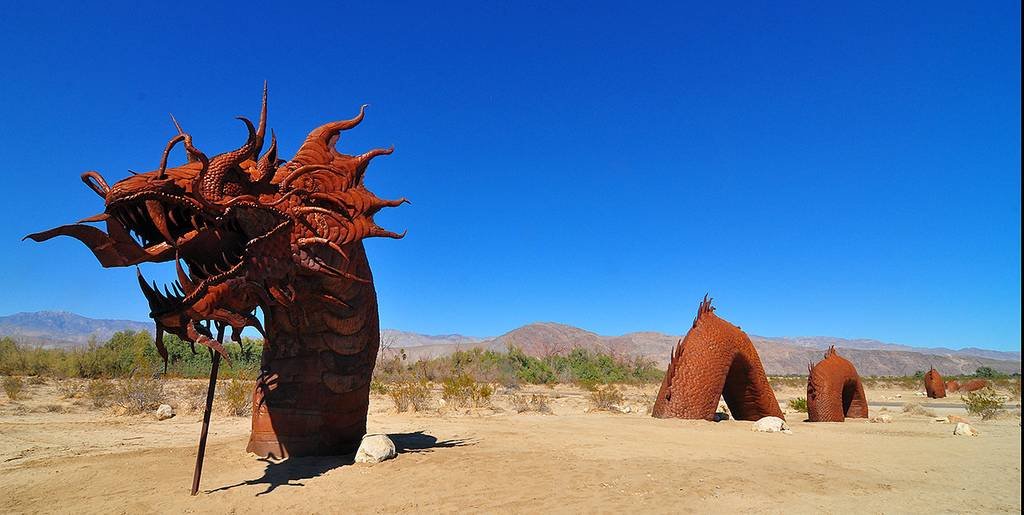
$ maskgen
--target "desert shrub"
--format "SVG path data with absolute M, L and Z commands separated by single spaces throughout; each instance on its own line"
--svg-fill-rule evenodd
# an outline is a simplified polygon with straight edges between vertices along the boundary
M 155 409 L 160 403 L 163 398 L 163 381 L 145 375 L 133 375 L 120 380 L 114 389 L 114 402 L 130 414 L 136 414 Z
M 110 402 L 114 395 L 115 389 L 114 385 L 110 380 L 103 378 L 89 380 L 85 388 L 85 394 L 91 401 L 94 407 L 106 407 Z
M 509 396 L 509 401 L 513 409 L 518 413 L 530 412 L 547 413 L 551 413 L 551 409 L 548 403 L 548 397 L 545 395 L 535 394 L 529 395 L 513 394 Z
M 226 410 L 230 415 L 239 416 L 246 416 L 251 414 L 252 402 L 252 397 L 256 382 L 231 378 L 224 386 L 221 390 L 223 399 L 226 404 Z M 205 407 L 205 392 L 204 394 L 202 407 Z
M 399 412 L 408 411 L 424 411 L 430 406 L 430 389 L 429 382 L 424 378 L 418 379 L 405 379 L 394 384 L 388 387 L 388 394 L 392 399 L 396 407 Z
M 493 389 L 489 384 L 478 384 L 473 378 L 466 374 L 459 374 L 461 375 L 445 378 L 442 383 L 442 397 L 448 405 L 454 408 L 465 407 L 484 407 L 490 405 Z
M 182 406 L 191 412 L 198 412 L 204 410 L 207 395 L 208 385 L 197 381 L 189 381 L 184 388 Z
M 903 408 L 903 413 L 911 415 L 929 417 L 936 417 L 936 413 L 924 407 L 921 404 L 914 402 L 911 403 L 906 403 Z
M 5 376 L 2 382 L 3 389 L 10 400 L 17 400 L 20 396 L 25 384 L 22 378 L 15 376 Z
M 799 397 L 790 400 L 788 404 L 789 408 L 798 412 L 802 412 L 806 413 L 808 410 L 807 403 L 807 399 L 803 397 Z
M 370 389 L 371 393 L 386 395 L 388 391 L 388 385 L 380 379 L 374 378 L 371 380 Z
M 56 381 L 56 388 L 60 396 L 65 399 L 69 399 L 78 397 L 82 395 L 84 391 L 84 385 L 79 380 L 69 379 Z
M 961 397 L 969 414 L 981 416 L 982 420 L 987 420 L 993 418 L 1003 411 L 1002 405 L 1005 399 L 990 388 L 985 388 L 969 393 Z
M 617 406 L 622 403 L 624 398 L 620 390 L 614 385 L 607 385 L 602 387 L 596 388 L 589 394 L 589 399 L 594 409 L 606 411 L 611 411 L 616 410 Z

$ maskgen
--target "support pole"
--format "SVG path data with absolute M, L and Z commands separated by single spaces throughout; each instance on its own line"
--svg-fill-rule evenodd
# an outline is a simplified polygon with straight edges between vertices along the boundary
M 206 404 L 197 455 L 192 486 L 191 495 L 194 496 L 198 493 L 207 439 L 218 372 L 221 355 L 214 351 L 212 354 L 212 366 L 207 394 Z

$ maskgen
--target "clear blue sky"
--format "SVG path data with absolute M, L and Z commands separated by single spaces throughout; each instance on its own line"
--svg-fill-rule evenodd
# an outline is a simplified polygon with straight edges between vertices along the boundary
M 0 83 L 0 148 L 6 197 L 0 208 L 0 268 L 4 275 L 0 314 L 58 308 L 94 317 L 145 319 L 148 312 L 131 269 L 103 270 L 84 246 L 66 237 L 43 244 L 19 241 L 23 235 L 99 212 L 102 203 L 77 179 L 82 170 L 100 169 L 110 181 L 155 166 L 173 129 L 167 115 L 172 111 L 209 154 L 237 147 L 245 135 L 235 115 L 256 116 L 262 80 L 270 83 L 270 121 L 288 158 L 309 129 L 328 120 L 351 117 L 362 102 L 371 104 L 365 124 L 344 135 L 343 152 L 395 144 L 396 154 L 375 160 L 366 183 L 382 197 L 408 196 L 414 203 L 379 215 L 382 226 L 410 233 L 404 241 L 370 241 L 383 325 L 427 333 L 497 334 L 539 319 L 566 322 L 608 335 L 650 329 L 677 334 L 687 330 L 699 298 L 710 290 L 723 316 L 755 334 L 867 337 L 902 343 L 1020 349 L 1021 311 L 1021 88 L 1019 2 L 928 2 L 847 5 L 732 3 L 720 10 L 702 2 L 672 7 L 626 3 L 495 7 L 484 3 L 332 7 L 333 2 L 187 6 L 182 3 L 6 6 L 0 21 L 3 67 Z

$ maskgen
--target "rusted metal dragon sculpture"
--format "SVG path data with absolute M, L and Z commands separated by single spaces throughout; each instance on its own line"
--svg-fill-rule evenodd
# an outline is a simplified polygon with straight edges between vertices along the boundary
M 924 384 L 927 396 L 930 398 L 946 398 L 946 385 L 938 371 L 932 367 L 928 372 L 924 374 Z
M 661 386 L 652 411 L 653 417 L 715 420 L 719 399 L 723 397 L 733 417 L 739 420 L 756 420 L 768 416 L 785 418 L 766 376 L 758 354 L 748 336 L 738 327 L 717 316 L 709 298 L 705 296 L 699 307 L 691 328 L 673 349 L 668 370 Z
M 868 418 L 868 407 L 862 383 L 853 364 L 837 354 L 833 345 L 824 355 L 824 359 L 813 366 L 809 365 L 809 374 L 807 388 L 807 397 L 808 419 L 812 422 L 842 422 L 847 418 Z
M 360 155 L 345 155 L 334 149 L 341 132 L 361 123 L 366 105 L 353 119 L 328 123 L 312 130 L 290 161 L 279 160 L 276 136 L 262 155 L 266 131 L 267 98 L 265 86 L 258 125 L 240 116 L 249 135 L 242 147 L 210 157 L 193 145 L 192 137 L 174 120 L 178 133 L 168 141 L 156 170 L 132 175 L 110 186 L 97 171 L 84 172 L 81 179 L 106 202 L 104 212 L 72 224 L 27 236 L 38 243 L 60 235 L 77 238 L 91 249 L 103 267 L 121 267 L 150 262 L 174 262 L 178 279 L 169 287 L 150 286 L 140 272 L 137 277 L 156 324 L 156 346 L 166 362 L 167 352 L 162 342 L 164 332 L 213 349 L 215 367 L 222 355 L 224 331 L 229 326 L 236 341 L 245 326 L 255 326 L 265 337 L 261 369 L 254 395 L 251 436 L 246 449 L 258 455 L 276 457 L 343 454 L 354 450 L 365 433 L 370 379 L 379 345 L 378 309 L 372 277 L 361 240 L 370 237 L 403 238 L 374 224 L 373 216 L 383 208 L 400 206 L 406 199 L 381 200 L 363 186 L 367 166 L 375 157 L 391 153 L 393 149 L 374 149 Z M 180 167 L 168 167 L 169 153 L 181 143 L 189 161 Z M 255 315 L 257 306 L 263 311 L 266 329 Z M 87 223 L 105 223 L 106 232 Z

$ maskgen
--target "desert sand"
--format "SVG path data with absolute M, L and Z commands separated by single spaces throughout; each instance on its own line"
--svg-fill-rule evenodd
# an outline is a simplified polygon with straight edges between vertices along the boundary
M 868 391 L 872 415 L 887 409 L 894 421 L 886 424 L 851 419 L 844 423 L 806 423 L 801 413 L 786 412 L 792 434 L 752 432 L 752 422 L 729 420 L 717 422 L 654 419 L 646 414 L 655 387 L 628 389 L 629 413 L 591 412 L 585 392 L 571 387 L 524 389 L 551 397 L 552 414 L 515 413 L 499 391 L 491 408 L 396 414 L 389 397 L 373 396 L 368 431 L 390 434 L 401 452 L 396 459 L 373 465 L 353 464 L 350 457 L 304 458 L 275 463 L 245 453 L 249 418 L 214 415 L 200 496 L 188 496 L 202 414 L 180 408 L 176 418 L 159 422 L 152 414 L 125 416 L 59 398 L 53 384 L 33 385 L 28 400 L 0 402 L 0 513 L 141 513 L 154 512 L 231 513 L 258 510 L 264 513 L 523 512 L 796 512 L 800 513 L 1021 512 L 1021 442 L 1019 410 L 992 422 L 970 418 L 980 437 L 952 436 L 953 426 L 926 415 L 903 413 L 904 402 L 919 402 L 936 415 L 965 414 L 957 397 L 930 402 L 914 392 Z M 803 394 L 797 389 L 776 391 L 780 401 Z

